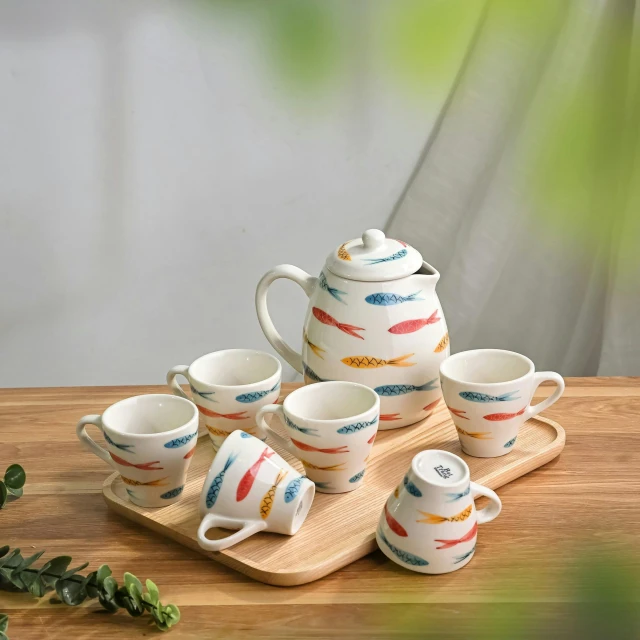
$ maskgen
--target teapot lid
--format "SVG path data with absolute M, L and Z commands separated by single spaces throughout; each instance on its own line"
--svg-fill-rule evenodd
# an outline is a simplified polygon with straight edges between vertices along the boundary
M 364 232 L 362 237 L 346 242 L 328 256 L 326 266 L 333 274 L 347 279 L 363 281 L 389 281 L 405 277 L 416 273 L 421 267 L 423 262 L 421 254 L 415 249 L 402 241 L 387 238 L 381 230 L 371 229 Z

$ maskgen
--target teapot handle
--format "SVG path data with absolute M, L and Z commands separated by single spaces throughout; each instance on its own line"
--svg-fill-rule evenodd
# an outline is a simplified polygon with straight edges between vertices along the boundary
M 303 373 L 302 358 L 301 354 L 293 350 L 283 339 L 277 331 L 268 313 L 267 300 L 268 287 L 276 280 L 282 278 L 290 279 L 302 287 L 308 297 L 312 295 L 317 283 L 318 278 L 314 277 L 297 267 L 284 264 L 275 267 L 264 275 L 257 286 L 255 300 L 258 319 L 261 327 L 267 339 L 276 351 L 295 369 L 300 373 Z

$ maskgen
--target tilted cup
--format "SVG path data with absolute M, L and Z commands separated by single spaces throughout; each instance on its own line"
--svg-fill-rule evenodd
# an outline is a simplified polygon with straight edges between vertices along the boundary
M 191 459 L 195 451 L 198 435 L 198 410 L 191 401 L 168 394 L 148 394 L 129 398 L 113 404 L 100 415 L 85 415 L 77 424 L 76 433 L 84 447 L 105 461 L 121 474 L 130 502 L 143 507 L 163 507 L 178 501 L 182 493 Z M 86 432 L 87 425 L 95 425 L 102 432 L 106 442 L 106 449 L 96 443 Z
M 449 452 L 438 450 L 427 450 L 419 453 L 413 458 L 410 469 L 385 504 L 376 533 L 378 545 L 385 555 L 398 564 L 413 571 L 430 574 L 448 573 L 464 567 L 475 554 L 478 525 L 492 521 L 501 512 L 501 501 L 492 490 L 470 481 L 469 467 L 461 458 Z M 479 496 L 486 496 L 491 502 L 487 507 L 477 511 L 473 500 Z
M 282 365 L 277 358 L 267 353 L 249 349 L 229 349 L 204 355 L 197 359 L 190 365 L 179 365 L 172 368 L 167 375 L 167 383 L 175 395 L 189 398 L 175 379 L 179 375 L 184 376 L 189 383 L 193 399 L 200 412 L 201 418 L 208 431 L 216 451 L 228 435 L 238 429 L 255 434 L 255 418 L 258 411 L 262 406 L 276 401 L 279 395 Z
M 202 520 L 197 533 L 198 543 L 202 548 L 213 551 L 219 551 L 238 543 L 259 531 L 266 531 L 288 535 L 294 535 L 303 524 L 313 501 L 315 490 L 313 483 L 294 469 L 270 447 L 260 440 L 238 429 L 227 437 L 215 456 L 204 483 L 200 501 L 200 513 Z M 207 532 L 214 527 L 238 530 L 229 536 L 214 540 L 206 537 Z
M 441 385 L 445 402 L 450 412 L 458 433 L 462 449 L 468 455 L 479 457 L 496 457 L 504 455 L 513 450 L 521 426 L 529 419 L 537 415 L 557 401 L 564 391 L 564 379 L 556 372 L 535 372 L 534 363 L 525 356 L 514 352 L 495 349 L 479 349 L 458 353 L 449 357 L 440 366 Z M 558 386 L 552 395 L 535 405 L 530 404 L 536 389 L 543 381 L 552 381 Z
M 380 403 L 379 396 L 369 387 L 356 383 L 343 381 L 319 382 L 320 383 L 299 388 L 288 395 L 282 405 L 269 405 L 262 408 L 256 417 L 259 438 L 269 437 L 301 461 L 307 475 L 315 484 L 318 491 L 326 493 L 343 493 L 356 489 L 362 484 L 368 458 L 378 430 Z M 289 438 L 282 437 L 267 425 L 264 417 L 269 413 L 275 413 L 286 427 Z

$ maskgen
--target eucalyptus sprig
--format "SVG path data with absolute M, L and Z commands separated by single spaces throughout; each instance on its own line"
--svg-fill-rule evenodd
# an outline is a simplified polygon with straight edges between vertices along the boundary
M 0 509 L 4 507 L 8 499 L 9 494 L 18 498 L 23 495 L 23 489 L 26 479 L 26 474 L 23 468 L 18 464 L 11 464 L 6 470 L 3 479 L 0 479 Z M 0 633 L 2 633 L 1 629 L 0 625 Z M 0 640 L 2 640 L 1 635 Z
M 134 617 L 142 615 L 146 611 L 151 615 L 157 627 L 163 631 L 167 630 L 181 619 L 178 607 L 172 604 L 164 605 L 160 602 L 160 595 L 157 586 L 150 580 L 146 580 L 146 592 L 138 578 L 127 571 L 124 575 L 124 584 L 120 587 L 106 564 L 84 577 L 78 573 L 87 567 L 89 562 L 71 569 L 67 569 L 72 560 L 71 556 L 58 556 L 47 562 L 40 568 L 31 568 L 44 552 L 43 550 L 25 559 L 21 556 L 19 548 L 11 550 L 9 546 L 0 547 L 0 589 L 27 592 L 39 598 L 44 596 L 46 592 L 55 590 L 60 600 L 70 606 L 80 605 L 86 598 L 97 598 L 103 608 L 112 613 L 123 607 Z M 4 640 L 2 627 L 3 619 L 0 618 L 0 640 Z

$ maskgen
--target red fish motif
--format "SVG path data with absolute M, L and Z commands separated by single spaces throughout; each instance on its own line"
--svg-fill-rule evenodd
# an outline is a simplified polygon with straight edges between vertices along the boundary
M 467 413 L 466 412 L 466 411 L 455 409 L 448 406 L 447 405 L 448 410 L 454 415 L 462 419 L 466 419 L 469 420 L 469 418 L 461 414 Z
M 484 419 L 491 421 L 501 421 L 508 420 L 521 415 L 525 412 L 526 408 L 524 406 L 521 410 L 516 413 L 497 413 L 485 415 Z
M 415 332 L 427 325 L 434 324 L 442 319 L 437 316 L 438 312 L 437 308 L 429 318 L 423 318 L 407 320 L 394 325 L 388 329 L 388 332 L 395 334 L 406 334 Z
M 404 537 L 408 537 L 408 533 L 406 531 L 398 521 L 394 519 L 392 515 L 389 513 L 386 503 L 385 505 L 385 517 L 388 525 L 391 530 L 399 536 Z
M 291 438 L 292 443 L 301 450 L 311 452 L 319 452 L 329 454 L 346 453 L 350 453 L 346 445 L 340 447 L 332 448 L 319 448 L 312 446 Z
M 400 414 L 398 413 L 395 413 L 391 414 L 383 414 L 378 417 L 382 421 L 392 421 L 401 419 Z
M 197 405 L 201 413 L 206 416 L 214 418 L 221 418 L 233 420 L 241 420 L 246 419 L 250 416 L 244 414 L 248 413 L 246 411 L 234 413 L 222 414 L 212 411 L 201 406 Z
M 373 443 L 375 440 L 377 433 L 377 432 L 372 435 L 372 436 L 367 442 L 367 444 L 373 444 Z
M 407 247 L 408 246 L 405 242 L 400 240 L 396 240 L 396 242 L 400 243 L 403 247 Z
M 315 318 L 322 323 L 329 326 L 333 326 L 347 334 L 364 340 L 364 336 L 362 336 L 355 332 L 366 329 L 359 327 L 353 325 L 341 323 L 324 311 L 317 307 L 313 307 L 312 312 Z
M 423 411 L 432 411 L 438 404 L 440 400 L 440 398 L 438 398 L 438 399 L 431 403 L 427 405 L 423 408 Z
M 196 447 L 195 445 L 183 458 L 184 459 L 188 459 L 192 457 L 195 453 Z
M 477 535 L 478 525 L 476 521 L 469 532 L 459 539 L 455 540 L 443 540 L 437 539 L 434 541 L 443 544 L 435 549 L 448 549 L 457 545 L 458 544 L 470 541 Z
M 238 502 L 243 500 L 246 498 L 250 491 L 256 478 L 258 472 L 263 462 L 267 459 L 273 456 L 276 453 L 268 447 L 266 447 L 258 459 L 247 471 L 239 482 L 237 490 L 236 499 Z
M 158 465 L 160 461 L 155 461 L 151 462 L 134 464 L 112 453 L 111 454 L 111 458 L 117 463 L 123 466 L 132 467 L 142 470 L 161 470 L 164 468 L 159 466 L 153 466 Z

